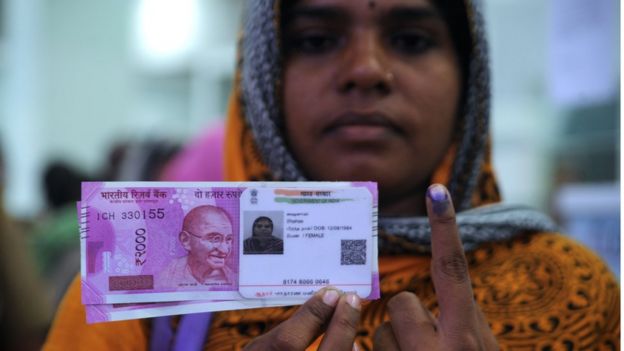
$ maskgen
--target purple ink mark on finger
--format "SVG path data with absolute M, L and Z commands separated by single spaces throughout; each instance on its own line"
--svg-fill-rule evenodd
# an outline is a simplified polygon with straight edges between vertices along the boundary
M 437 215 L 441 215 L 446 212 L 450 203 L 448 194 L 445 188 L 440 185 L 437 184 L 430 186 L 427 192 L 427 196 L 431 199 L 433 212 Z

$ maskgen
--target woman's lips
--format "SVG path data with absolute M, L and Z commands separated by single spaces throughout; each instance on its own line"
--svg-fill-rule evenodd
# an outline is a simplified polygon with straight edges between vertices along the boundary
M 361 143 L 381 141 L 389 137 L 401 132 L 400 128 L 389 118 L 384 114 L 376 112 L 348 112 L 338 116 L 323 130 L 324 134 L 339 138 L 342 141 L 350 143 Z

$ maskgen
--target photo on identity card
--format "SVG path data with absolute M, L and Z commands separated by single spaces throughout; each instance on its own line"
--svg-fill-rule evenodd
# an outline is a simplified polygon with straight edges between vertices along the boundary
M 243 214 L 243 228 L 241 228 L 243 235 L 243 255 L 249 255 L 263 254 L 272 255 L 282 255 L 284 252 L 283 215 L 283 211 L 245 211 Z

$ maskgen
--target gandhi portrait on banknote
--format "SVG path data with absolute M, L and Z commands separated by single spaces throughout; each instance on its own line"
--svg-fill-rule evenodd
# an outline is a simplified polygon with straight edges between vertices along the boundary
M 187 255 L 176 259 L 167 266 L 161 275 L 162 279 L 161 286 L 168 286 L 172 287 L 194 285 L 198 284 L 205 285 L 214 285 L 233 284 L 237 281 L 235 274 L 227 264 L 227 258 L 232 250 L 233 231 L 231 219 L 224 209 L 210 205 L 203 205 L 194 208 L 185 215 L 183 225 L 178 237 L 181 246 L 187 251 Z

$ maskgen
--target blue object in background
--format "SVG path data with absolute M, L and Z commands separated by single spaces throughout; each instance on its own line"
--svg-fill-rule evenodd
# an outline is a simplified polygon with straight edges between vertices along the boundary
M 582 184 L 569 184 L 561 187 L 557 192 L 554 200 L 555 210 L 559 215 L 564 231 L 572 237 L 594 250 L 605 260 L 609 267 L 619 280 L 620 276 L 620 193 L 619 184 L 611 183 L 584 183 Z

